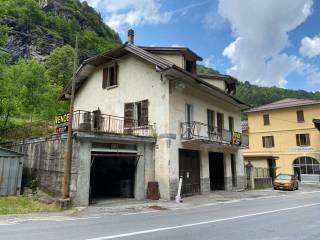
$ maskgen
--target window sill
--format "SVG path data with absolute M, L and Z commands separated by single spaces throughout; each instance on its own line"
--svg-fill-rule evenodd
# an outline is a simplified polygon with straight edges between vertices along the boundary
M 106 88 L 106 90 L 110 90 L 118 87 L 118 85 L 112 85 L 114 86 L 110 86 Z

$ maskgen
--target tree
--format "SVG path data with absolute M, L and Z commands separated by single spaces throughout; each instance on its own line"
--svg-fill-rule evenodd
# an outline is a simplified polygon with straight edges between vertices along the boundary
M 57 85 L 62 87 L 71 79 L 73 71 L 73 67 L 74 49 L 69 45 L 65 45 L 65 46 L 58 48 L 57 48 L 51 52 L 45 63 L 45 65 L 48 78 L 51 84 L 57 84 Z
M 18 111 L 21 105 L 19 88 L 16 84 L 15 78 L 17 80 L 19 73 L 17 72 L 12 72 L 8 71 L 9 69 L 8 65 L 6 64 L 8 56 L 0 53 L 0 133 L 1 133 L 10 126 L 10 118 L 14 116 Z M 18 87 L 18 89 L 15 88 Z

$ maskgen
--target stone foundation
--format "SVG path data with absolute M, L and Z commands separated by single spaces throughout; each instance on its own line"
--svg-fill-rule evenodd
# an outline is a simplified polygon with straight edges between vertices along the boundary
M 178 189 L 179 179 L 170 179 L 170 199 L 173 200 L 174 200 L 178 192 Z
M 200 181 L 201 193 L 210 193 L 210 178 L 201 178 Z

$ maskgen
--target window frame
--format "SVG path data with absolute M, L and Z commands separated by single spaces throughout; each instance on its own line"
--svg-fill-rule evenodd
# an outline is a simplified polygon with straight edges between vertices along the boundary
M 296 134 L 296 143 L 298 147 L 301 147 L 310 146 L 310 134 L 308 133 L 304 133 L 300 134 Z M 305 139 L 303 139 L 305 142 L 305 144 L 300 143 L 303 142 L 301 137 L 304 136 L 305 136 Z
M 263 149 L 264 148 L 273 148 L 275 146 L 274 137 L 275 136 L 262 136 Z M 266 140 L 270 139 L 270 142 Z
M 268 114 L 263 114 L 263 125 L 265 126 L 269 126 L 270 124 L 270 115 Z
M 305 122 L 304 113 L 304 111 L 303 110 L 300 110 L 296 111 L 297 118 L 297 122 L 300 123 L 301 123 Z
M 108 90 L 119 86 L 119 78 L 118 80 L 119 67 L 117 63 L 116 62 L 114 63 L 109 65 L 103 68 L 102 84 L 102 88 Z M 111 76 L 113 76 L 113 79 L 111 79 Z

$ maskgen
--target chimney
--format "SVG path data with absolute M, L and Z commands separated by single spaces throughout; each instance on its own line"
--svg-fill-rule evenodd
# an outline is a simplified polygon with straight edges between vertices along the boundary
M 131 29 L 129 30 L 128 31 L 128 43 L 130 44 L 134 44 L 134 31 L 135 30 Z

